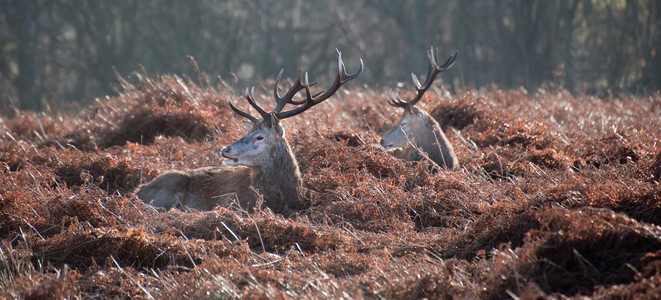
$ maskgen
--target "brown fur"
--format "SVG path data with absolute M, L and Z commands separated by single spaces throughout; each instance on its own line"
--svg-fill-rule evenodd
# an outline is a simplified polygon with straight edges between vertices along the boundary
M 298 192 L 302 183 L 298 164 L 284 136 L 284 132 L 277 118 L 273 117 L 268 120 L 261 120 L 255 124 L 249 133 L 223 150 L 223 155 L 241 157 L 240 162 L 235 162 L 231 159 L 226 160 L 228 165 L 195 169 L 187 171 L 173 171 L 162 174 L 150 183 L 141 187 L 137 193 L 138 197 L 151 205 L 168 209 L 174 207 L 202 210 L 210 210 L 219 205 L 227 207 L 235 200 L 243 209 L 252 209 L 261 195 L 263 195 L 265 205 L 278 213 L 285 213 L 303 206 Z M 259 141 L 263 145 L 259 150 L 255 150 L 256 135 L 263 137 Z
M 261 118 L 257 118 L 235 107 L 228 98 L 228 103 L 234 112 L 252 121 L 252 127 L 247 134 L 221 151 L 226 165 L 238 167 L 230 169 L 225 167 L 197 169 L 186 172 L 171 172 L 162 175 L 140 189 L 137 194 L 143 201 L 167 208 L 177 206 L 208 210 L 217 205 L 227 205 L 227 197 L 232 194 L 244 208 L 251 209 L 255 205 L 257 197 L 253 188 L 257 189 L 264 197 L 265 204 L 277 213 L 285 213 L 302 206 L 299 190 L 302 182 L 298 164 L 286 140 L 284 131 L 279 120 L 297 115 L 322 102 L 334 94 L 341 85 L 355 78 L 362 72 L 363 66 L 362 59 L 358 71 L 351 75 L 346 73 L 340 54 L 338 50 L 338 76 L 330 89 L 325 92 L 312 95 L 306 78 L 304 84 L 300 73 L 297 81 L 284 97 L 278 96 L 278 85 L 282 71 L 276 79 L 275 88 L 276 106 L 272 112 L 267 112 L 254 102 L 253 90 L 246 90 L 246 99 L 260 114 Z M 292 97 L 303 89 L 307 94 L 306 102 L 296 108 L 286 111 L 281 110 L 288 104 L 293 104 Z
M 250 178 L 251 172 L 250 168 L 240 166 L 234 167 L 222 166 L 224 167 L 211 167 L 201 168 L 185 171 L 171 171 L 161 175 L 151 182 L 141 187 L 137 193 L 138 197 L 144 201 L 154 206 L 163 207 L 167 209 L 174 207 L 186 207 L 201 210 L 210 210 L 217 205 L 228 206 L 235 201 L 243 208 L 247 209 L 253 207 L 259 197 L 255 190 L 250 188 L 251 182 Z
M 453 55 L 442 65 L 438 65 L 437 58 L 433 46 L 427 52 L 429 63 L 428 73 L 424 82 L 420 83 L 416 76 L 412 74 L 416 92 L 416 96 L 409 100 L 404 100 L 398 97 L 392 97 L 387 100 L 390 105 L 404 109 L 404 113 L 398 123 L 385 133 L 380 143 L 389 153 L 392 149 L 400 148 L 407 152 L 406 159 L 413 161 L 418 161 L 427 158 L 440 167 L 451 169 L 458 168 L 459 163 L 452 146 L 445 136 L 438 122 L 425 111 L 413 106 L 421 100 L 424 94 L 429 88 L 438 74 L 449 69 L 454 65 L 458 52 Z M 401 155 L 402 150 L 396 150 L 394 154 Z
M 405 112 L 399 122 L 384 135 L 381 144 L 390 153 L 399 158 L 406 159 L 412 161 L 419 161 L 425 158 L 418 149 L 423 151 L 427 157 L 440 167 L 444 167 L 450 169 L 454 169 L 458 168 L 459 164 L 458 160 L 451 144 L 442 131 L 438 122 L 434 119 L 426 112 L 414 107 L 410 107 Z
M 260 168 L 253 168 L 252 179 L 252 186 L 256 188 L 260 193 L 264 195 L 265 205 L 276 211 L 287 211 L 291 209 L 301 208 L 301 200 L 298 191 L 302 184 L 302 180 L 297 161 L 284 137 L 279 144 L 274 145 L 270 153 L 270 159 L 265 161 Z

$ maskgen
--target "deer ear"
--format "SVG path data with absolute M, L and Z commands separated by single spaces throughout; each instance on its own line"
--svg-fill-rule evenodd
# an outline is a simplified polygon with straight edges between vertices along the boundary
M 416 116 L 420 116 L 422 114 L 420 110 L 420 109 L 416 108 L 418 107 L 412 106 L 408 106 L 408 112 Z
M 270 127 L 276 131 L 279 135 L 284 135 L 284 131 L 282 127 L 279 122 L 279 120 L 276 116 L 275 113 L 271 113 L 269 119 L 270 117 Z
M 278 119 L 275 114 L 275 113 L 272 112 L 270 115 L 270 122 L 271 128 L 277 128 L 278 123 Z
M 245 128 L 247 132 L 248 131 L 252 130 L 254 124 L 252 122 L 246 121 L 244 119 L 243 123 L 244 127 Z

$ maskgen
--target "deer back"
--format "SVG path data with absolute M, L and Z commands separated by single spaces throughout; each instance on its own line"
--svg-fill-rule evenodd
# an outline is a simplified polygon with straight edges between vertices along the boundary
M 199 210 L 211 210 L 215 206 L 219 205 L 225 207 L 229 207 L 234 203 L 238 204 L 241 208 L 248 210 L 253 208 L 259 197 L 255 190 L 251 188 L 251 170 L 246 167 L 236 166 L 238 167 L 212 167 L 195 169 L 188 172 L 190 179 L 188 186 L 188 190 L 187 197 L 182 204 L 187 207 Z
M 136 195 L 145 202 L 154 206 L 169 209 L 173 207 L 186 207 L 201 210 L 210 210 L 217 205 L 228 206 L 233 202 L 237 201 L 242 208 L 249 209 L 253 207 L 259 196 L 251 187 L 251 169 L 244 167 L 207 167 L 185 171 L 172 171 L 162 174 L 151 182 L 140 187 Z
M 172 171 L 161 175 L 149 183 L 142 186 L 140 188 L 136 194 L 140 199 L 146 203 L 156 207 L 163 207 L 166 209 L 179 206 L 183 202 L 185 202 L 188 196 L 188 186 L 190 182 L 190 177 L 188 173 L 179 171 Z

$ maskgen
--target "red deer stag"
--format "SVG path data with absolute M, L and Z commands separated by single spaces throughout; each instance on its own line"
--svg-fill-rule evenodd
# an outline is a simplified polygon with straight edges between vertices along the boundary
M 458 160 L 450 143 L 444 134 L 438 122 L 425 111 L 414 106 L 423 96 L 430 87 L 435 78 L 438 74 L 451 68 L 457 56 L 457 51 L 442 65 L 438 66 L 433 47 L 427 53 L 429 62 L 428 73 L 425 82 L 421 85 L 415 74 L 411 74 L 417 93 L 412 100 L 403 100 L 398 97 L 389 96 L 387 100 L 390 105 L 403 108 L 404 113 L 399 122 L 384 134 L 380 143 L 386 151 L 398 157 L 412 161 L 420 161 L 424 156 L 418 151 L 423 151 L 427 157 L 440 167 L 445 167 L 449 169 L 454 169 L 458 167 Z
M 282 98 L 278 92 L 278 84 L 282 75 L 282 70 L 277 77 L 274 85 L 275 109 L 271 112 L 267 112 L 254 101 L 254 89 L 246 90 L 245 97 L 249 103 L 261 116 L 256 117 L 235 107 L 228 98 L 229 107 L 239 115 L 251 121 L 252 129 L 236 142 L 222 149 L 221 154 L 224 158 L 224 166 L 202 168 L 185 171 L 171 171 L 158 177 L 148 184 L 141 187 L 137 193 L 138 197 L 145 202 L 160 207 L 186 207 L 201 210 L 209 210 L 218 205 L 228 204 L 228 196 L 237 198 L 242 208 L 249 209 L 253 207 L 259 197 L 255 189 L 263 196 L 265 205 L 277 212 L 282 213 L 303 206 L 298 190 L 301 186 L 301 177 L 297 161 L 285 137 L 285 133 L 280 120 L 298 115 L 329 98 L 345 83 L 357 77 L 363 71 L 363 62 L 361 58 L 358 70 L 352 74 L 347 74 L 341 56 L 341 52 L 337 51 L 338 74 L 332 86 L 324 92 L 312 94 L 310 87 L 317 82 L 309 83 L 307 73 L 303 81 L 299 70 L 298 79 Z M 301 91 L 305 92 L 305 99 L 296 100 L 292 98 Z M 300 105 L 290 110 L 283 111 L 286 104 Z

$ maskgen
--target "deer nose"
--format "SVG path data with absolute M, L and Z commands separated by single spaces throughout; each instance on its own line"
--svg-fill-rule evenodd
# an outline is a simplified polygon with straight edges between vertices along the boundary
M 230 152 L 231 151 L 231 147 L 229 146 L 225 147 L 221 150 L 221 155 L 224 155 Z
M 384 141 L 382 138 L 380 141 L 380 145 L 382 146 L 386 146 L 384 145 Z

